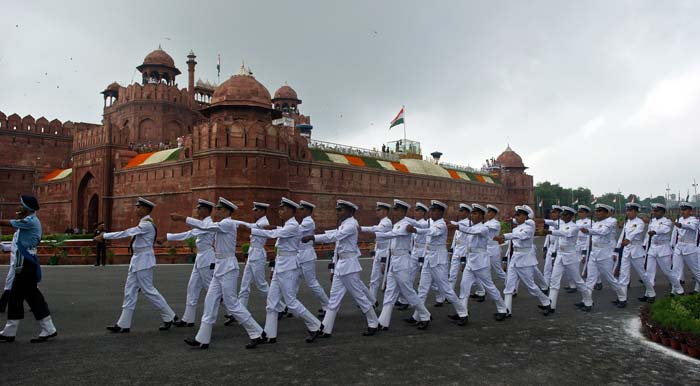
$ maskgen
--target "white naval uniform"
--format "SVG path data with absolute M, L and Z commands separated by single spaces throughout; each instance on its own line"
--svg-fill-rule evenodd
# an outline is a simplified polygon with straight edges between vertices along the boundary
M 585 228 L 590 228 L 591 224 L 591 218 L 584 218 L 576 221 L 576 224 L 579 228 L 579 233 L 577 238 L 576 247 L 579 258 L 581 273 L 584 269 L 585 257 L 586 256 L 589 242 L 589 235 L 581 231 L 580 229 Z
M 153 246 L 156 236 L 156 229 L 150 216 L 146 215 L 140 220 L 138 225 L 123 231 L 103 233 L 103 237 L 108 240 L 132 237 L 132 256 L 124 289 L 124 298 L 121 315 L 116 325 L 122 328 L 131 328 L 133 314 L 138 298 L 139 291 L 160 311 L 161 317 L 164 322 L 172 321 L 176 315 L 163 297 L 153 285 L 153 270 L 156 265 L 156 261 Z
M 221 298 L 229 315 L 233 316 L 246 331 L 251 339 L 255 339 L 261 336 L 263 329 L 255 320 L 247 309 L 238 301 L 237 288 L 239 269 L 238 262 L 235 255 L 237 232 L 237 223 L 229 217 L 218 222 L 208 221 L 202 221 L 188 216 L 186 223 L 194 228 L 214 234 L 215 238 L 215 267 L 212 279 L 207 291 L 204 304 L 204 310 L 200 327 L 195 339 L 199 343 L 210 344 L 212 328 L 217 318 Z
M 679 280 L 682 280 L 683 264 L 681 263 L 677 265 L 677 261 L 684 262 L 688 267 L 695 279 L 695 283 L 694 292 L 700 292 L 700 265 L 697 242 L 699 223 L 697 218 L 692 215 L 687 218 L 680 218 L 676 221 L 681 223 L 681 228 L 676 227 L 676 231 L 678 235 L 676 244 L 674 249 L 673 270 Z
M 679 237 L 678 228 L 674 225 L 671 237 L 671 247 L 673 251 L 672 260 L 672 271 L 674 275 L 678 277 L 682 284 L 685 282 L 684 261 L 682 254 L 676 252 L 676 246 L 678 243 Z
M 411 287 L 415 289 L 415 285 L 417 274 L 420 272 L 422 263 L 420 259 L 424 259 L 426 251 L 426 236 L 415 233 L 412 235 L 410 259 L 409 282 L 411 283 Z M 412 225 L 416 228 L 429 228 L 429 222 L 424 219 L 419 219 L 421 220 L 414 221 Z M 402 304 L 407 304 L 407 300 L 400 295 L 398 299 Z
M 383 277 L 382 266 L 388 257 L 390 252 L 389 247 L 389 240 L 376 240 L 374 253 L 375 251 L 369 285 L 369 293 L 370 299 L 373 303 L 377 301 L 377 297 L 378 291 L 382 285 Z M 377 226 L 365 226 L 361 227 L 363 232 L 387 232 L 392 230 L 392 221 L 387 217 L 383 217 Z
M 473 283 L 480 282 L 488 296 L 496 303 L 498 313 L 507 313 L 507 308 L 499 291 L 495 286 L 492 279 L 490 265 L 490 258 L 487 249 L 488 239 L 490 232 L 488 227 L 483 223 L 472 224 L 470 220 L 469 225 L 462 222 L 458 223 L 459 229 L 464 235 L 462 240 L 466 257 L 465 266 L 460 286 L 460 299 L 468 315 L 468 303 L 470 291 Z
M 166 237 L 168 241 L 183 241 L 196 236 L 196 242 L 197 252 L 187 287 L 186 306 L 185 311 L 182 317 L 182 321 L 188 323 L 194 323 L 196 318 L 196 310 L 200 294 L 203 289 L 207 291 L 212 279 L 216 259 L 214 249 L 214 233 L 195 228 L 186 232 L 178 233 L 167 233 Z M 201 221 L 205 224 L 212 224 L 212 219 L 208 216 Z
M 653 218 L 649 223 L 648 230 L 657 232 L 651 239 L 651 247 L 649 248 L 647 262 L 647 274 L 652 285 L 655 285 L 656 267 L 658 266 L 666 276 L 669 282 L 672 286 L 672 292 L 678 294 L 684 294 L 683 288 L 680 284 L 679 278 L 674 275 L 672 271 L 672 261 L 671 236 L 674 225 L 669 219 L 663 217 L 659 219 Z M 648 238 L 651 237 L 647 234 L 644 245 L 648 245 Z
M 448 254 L 446 246 L 447 240 L 447 227 L 444 219 L 441 218 L 435 221 L 430 221 L 430 228 L 416 228 L 416 232 L 427 236 L 426 253 L 424 264 L 422 268 L 418 291 L 419 296 L 424 303 L 430 289 L 434 283 L 437 287 L 438 294 L 443 297 L 451 303 L 460 317 L 468 316 L 463 303 L 459 299 L 448 280 Z M 414 311 L 413 318 L 418 320 L 418 313 Z
M 509 241 L 509 259 L 507 273 L 506 285 L 504 291 L 506 306 L 509 314 L 512 312 L 512 297 L 516 290 L 519 282 L 521 281 L 531 295 L 537 298 L 542 306 L 550 305 L 549 299 L 535 283 L 533 277 L 537 261 L 533 243 L 535 228 L 534 221 L 528 221 L 514 227 L 511 232 L 503 235 L 504 239 Z
M 284 225 L 273 230 L 265 230 L 257 228 L 251 228 L 251 235 L 277 239 L 276 243 L 277 253 L 275 260 L 275 267 L 267 298 L 265 330 L 268 338 L 277 338 L 278 312 L 283 306 L 282 301 L 293 315 L 302 319 L 309 331 L 318 331 L 322 323 L 297 299 L 295 291 L 296 287 L 296 282 L 299 278 L 300 272 L 297 257 L 299 253 L 299 245 L 301 237 L 301 232 L 298 221 L 292 217 L 286 221 Z
M 614 262 L 613 258 L 615 245 L 615 240 L 617 225 L 617 220 L 611 216 L 601 221 L 595 222 L 591 227 L 587 228 L 592 239 L 591 244 L 592 246 L 587 267 L 587 273 L 586 284 L 588 289 L 592 291 L 600 275 L 613 287 L 619 301 L 626 301 L 626 294 L 619 282 L 614 276 Z
M 256 236 L 251 233 L 248 254 L 241 281 L 240 290 L 238 295 L 240 302 L 247 308 L 251 291 L 251 287 L 254 282 L 257 288 L 266 298 L 269 290 L 268 283 L 265 276 L 266 272 L 267 256 L 265 249 L 266 237 Z M 246 226 L 251 229 L 263 229 L 269 225 L 267 217 L 263 216 L 254 223 L 236 222 L 240 225 Z
M 565 222 L 561 220 L 557 229 L 551 229 L 551 237 L 557 239 L 554 245 L 556 245 L 556 256 L 551 275 L 549 298 L 551 302 L 551 308 L 556 310 L 556 306 L 562 278 L 565 272 L 573 281 L 582 296 L 582 300 L 585 306 L 592 306 L 592 296 L 584 281 L 581 277 L 579 258 L 579 253 L 576 248 L 577 240 L 579 236 L 579 228 L 573 221 Z
M 342 222 L 337 230 L 314 236 L 314 243 L 335 243 L 335 263 L 328 307 L 327 311 L 323 320 L 323 333 L 332 334 L 336 316 L 345 293 L 349 292 L 366 318 L 368 327 L 377 329 L 378 323 L 377 316 L 372 306 L 373 304 L 366 294 L 368 290 L 359 276 L 362 269 L 358 258 L 361 254 L 357 244 L 359 223 L 351 216 Z
M 548 286 L 551 280 L 554 259 L 553 255 L 557 249 L 557 243 L 559 239 L 558 237 L 551 237 L 551 235 L 547 235 L 545 239 L 544 247 L 548 249 L 544 257 L 544 279 Z M 545 219 L 545 224 L 548 225 L 551 230 L 557 230 L 561 224 L 561 220 L 557 220 Z
M 620 264 L 620 271 L 618 281 L 626 295 L 630 281 L 631 275 L 631 266 L 632 266 L 646 287 L 645 296 L 652 297 L 656 296 L 654 288 L 647 273 L 644 269 L 644 259 L 645 253 L 643 243 L 645 232 L 645 224 L 638 216 L 632 220 L 627 220 L 621 233 L 617 243 L 616 248 L 622 248 L 622 240 L 628 240 L 629 244 L 625 246 L 622 252 L 622 260 Z
M 329 300 L 323 288 L 318 281 L 316 275 L 316 267 L 317 255 L 312 243 L 303 243 L 300 241 L 298 260 L 300 268 L 300 276 L 294 293 L 298 293 L 302 277 L 309 288 L 321 303 L 321 307 L 324 311 L 327 310 Z M 303 217 L 300 227 L 302 236 L 314 235 L 315 227 L 315 222 L 311 216 Z
M 377 240 L 389 240 L 391 253 L 390 260 L 386 291 L 383 300 L 383 305 L 381 313 L 379 317 L 379 324 L 385 327 L 389 326 L 394 303 L 398 298 L 399 294 L 405 299 L 407 303 L 415 308 L 417 316 L 416 320 L 421 321 L 430 321 L 430 314 L 426 308 L 422 299 L 418 297 L 414 289 L 410 280 L 411 261 L 410 252 L 411 248 L 412 234 L 406 230 L 407 226 L 418 222 L 407 217 L 405 217 L 394 225 L 392 230 L 388 232 L 375 232 Z
M 452 249 L 452 254 L 449 267 L 448 281 L 453 289 L 458 281 L 459 274 L 462 270 L 461 268 L 463 263 L 462 261 L 466 256 L 466 242 L 467 234 L 458 229 L 454 233 L 451 247 Z M 473 224 L 468 217 L 457 222 L 451 221 L 452 225 L 463 224 L 467 228 Z M 468 289 L 470 292 L 471 288 Z
M 499 243 L 493 238 L 500 234 L 501 226 L 500 221 L 495 218 L 486 221 L 485 224 L 489 230 L 487 249 L 489 255 L 491 268 L 498 278 L 505 284 L 506 274 L 502 267 L 501 250 Z

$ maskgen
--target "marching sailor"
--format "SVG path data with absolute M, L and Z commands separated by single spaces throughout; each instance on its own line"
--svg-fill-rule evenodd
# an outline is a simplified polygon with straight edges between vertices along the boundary
M 248 333 L 250 341 L 245 348 L 253 348 L 264 341 L 263 329 L 254 319 L 250 313 L 239 301 L 237 295 L 237 288 L 239 269 L 238 262 L 235 255 L 236 248 L 237 224 L 231 217 L 238 208 L 235 204 L 221 196 L 216 206 L 216 223 L 209 218 L 203 220 L 171 213 L 172 221 L 183 221 L 197 230 L 204 232 L 212 233 L 215 239 L 215 266 L 212 278 L 205 297 L 204 310 L 199 330 L 194 338 L 184 339 L 188 345 L 206 349 L 210 345 L 212 329 L 216 321 L 221 298 L 227 311 Z
M 15 275 L 15 266 L 16 260 L 17 248 L 16 244 L 19 233 L 19 228 L 14 233 L 11 243 L 10 250 L 9 265 L 7 273 L 3 292 L 0 298 L 0 313 L 4 313 L 7 307 L 9 296 L 11 290 Z M 16 219 L 19 220 L 23 219 L 27 214 L 18 211 L 16 214 Z
M 626 203 L 626 219 L 623 229 L 616 246 L 616 250 L 621 261 L 619 263 L 619 275 L 618 280 L 626 296 L 630 282 L 631 272 L 631 265 L 644 284 L 645 288 L 645 295 L 638 300 L 653 303 L 656 295 L 654 288 L 644 267 L 644 258 L 645 254 L 643 243 L 645 232 L 645 223 L 637 216 L 641 206 L 636 203 Z
M 592 247 L 589 256 L 586 269 L 587 273 L 586 285 L 589 290 L 593 290 L 599 276 L 604 277 L 616 293 L 617 297 L 613 302 L 619 308 L 625 308 L 627 303 L 626 294 L 619 282 L 613 275 L 614 265 L 613 256 L 615 245 L 615 239 L 617 227 L 617 220 L 611 216 L 614 208 L 606 204 L 599 203 L 595 205 L 595 214 L 598 221 L 589 227 L 581 228 L 582 232 L 591 235 L 591 243 Z M 585 311 L 590 311 L 591 307 L 587 306 L 582 302 L 575 305 Z
M 533 244 L 535 229 L 534 221 L 530 221 L 534 216 L 534 211 L 527 205 L 515 206 L 515 220 L 517 225 L 510 231 L 512 232 L 493 238 L 500 243 L 509 241 L 508 263 L 506 285 L 504 292 L 507 311 L 507 316 L 510 316 L 512 309 L 512 298 L 520 281 L 524 284 L 530 294 L 538 299 L 540 303 L 539 308 L 544 310 L 545 315 L 551 313 L 550 300 L 540 288 L 535 284 L 533 276 L 537 265 L 537 260 Z
M 407 227 L 411 224 L 416 224 L 415 220 L 406 216 L 407 212 L 410 208 L 410 204 L 394 198 L 393 213 L 398 222 L 394 223 L 392 230 L 387 232 L 374 232 L 377 240 L 390 240 L 390 252 L 387 276 L 387 285 L 383 300 L 383 305 L 379 320 L 379 330 L 388 330 L 394 303 L 400 294 L 405 299 L 407 303 L 416 309 L 416 320 L 429 322 L 431 317 L 422 300 L 416 293 L 410 280 L 411 260 L 410 256 L 412 233 L 407 232 Z
M 200 294 L 203 289 L 207 291 L 212 279 L 216 258 L 214 250 L 214 241 L 215 233 L 195 228 L 188 231 L 179 233 L 166 233 L 166 241 L 183 241 L 195 236 L 197 252 L 187 287 L 186 306 L 185 311 L 181 319 L 175 323 L 175 327 L 193 327 L 195 324 L 197 306 Z M 198 203 L 196 207 L 197 218 L 207 225 L 212 223 L 211 215 L 214 205 L 212 202 L 202 199 L 198 199 Z M 162 244 L 161 240 L 158 245 Z
M 316 235 L 307 235 L 302 238 L 302 242 L 306 243 L 313 241 L 317 243 L 335 243 L 335 262 L 330 265 L 332 272 L 331 287 L 328 307 L 323 320 L 323 337 L 330 337 L 332 333 L 336 316 L 345 293 L 349 292 L 366 318 L 368 327 L 362 335 L 371 336 L 376 334 L 378 327 L 378 320 L 371 301 L 366 295 L 367 290 L 359 275 L 362 269 L 358 258 L 361 254 L 357 244 L 359 224 L 353 216 L 358 206 L 351 202 L 344 200 L 337 200 L 336 205 L 337 218 L 340 225 L 336 230 Z
M 153 273 L 156 262 L 153 246 L 157 236 L 157 230 L 150 214 L 155 206 L 153 202 L 139 196 L 136 203 L 136 214 L 139 219 L 138 225 L 123 231 L 103 233 L 95 237 L 95 241 L 110 240 L 114 239 L 131 238 L 130 248 L 133 252 L 124 289 L 124 299 L 120 317 L 115 325 L 106 327 L 110 331 L 116 333 L 126 333 L 130 331 L 134 311 L 138 298 L 139 290 L 160 312 L 163 323 L 159 328 L 160 331 L 167 331 L 179 319 L 163 297 L 153 285 Z
M 557 246 L 554 251 L 555 260 L 553 265 L 550 286 L 549 298 L 551 302 L 552 313 L 555 312 L 562 278 L 565 272 L 569 278 L 573 278 L 576 287 L 581 294 L 584 305 L 588 307 L 592 306 L 592 301 L 591 294 L 580 274 L 580 269 L 579 254 L 576 249 L 576 246 L 579 235 L 579 227 L 572 221 L 577 210 L 567 206 L 561 206 L 561 216 L 558 227 L 550 227 L 546 234 L 552 238 L 557 238 L 551 245 Z
M 460 300 L 467 312 L 467 316 L 449 315 L 451 319 L 456 320 L 458 325 L 466 325 L 468 317 L 468 302 L 470 290 L 474 283 L 479 282 L 489 296 L 496 304 L 497 312 L 494 316 L 498 322 L 505 319 L 507 311 L 504 301 L 494 284 L 492 279 L 490 265 L 490 257 L 487 251 L 488 238 L 492 232 L 483 222 L 487 208 L 479 204 L 472 204 L 469 226 L 462 221 L 448 225 L 449 229 L 455 229 L 463 233 L 462 244 L 464 248 L 464 269 L 460 287 Z
M 319 311 L 321 315 L 327 311 L 329 299 L 323 288 L 318 281 L 316 275 L 316 266 L 317 256 L 313 244 L 307 243 L 300 242 L 298 261 L 300 268 L 301 276 L 297 283 L 296 292 L 298 292 L 302 277 L 313 294 L 317 297 L 321 304 Z M 302 219 L 300 225 L 302 237 L 309 235 L 314 235 L 315 231 L 315 223 L 312 217 L 312 214 L 315 207 L 313 203 L 302 200 L 300 202 L 299 214 Z
M 417 228 L 411 225 L 407 225 L 407 232 L 421 234 L 427 236 L 427 250 L 419 284 L 418 295 L 424 303 L 430 289 L 434 283 L 437 287 L 438 294 L 443 297 L 453 305 L 458 316 L 461 318 L 467 317 L 467 312 L 463 302 L 461 302 L 455 293 L 448 280 L 448 263 L 446 243 L 447 239 L 447 226 L 444 219 L 444 213 L 447 209 L 447 205 L 437 200 L 431 200 L 430 215 L 431 219 L 429 228 Z M 418 321 L 418 312 L 416 311 L 413 316 L 404 320 L 410 324 L 414 324 L 421 330 L 425 329 L 429 326 L 429 321 Z
M 297 259 L 299 253 L 301 234 L 300 226 L 295 217 L 296 211 L 300 206 L 295 202 L 283 196 L 278 207 L 278 214 L 280 218 L 284 222 L 283 226 L 273 230 L 266 230 L 251 226 L 251 235 L 277 239 L 275 246 L 277 251 L 272 279 L 267 297 L 265 331 L 268 343 L 276 343 L 279 310 L 284 307 L 283 302 L 291 313 L 304 321 L 309 334 L 306 340 L 307 344 L 313 342 L 321 333 L 322 323 L 297 299 L 295 291 L 301 273 Z
M 576 224 L 579 229 L 579 234 L 576 246 L 578 256 L 579 254 L 580 268 L 581 273 L 585 270 L 586 260 L 586 256 L 588 255 L 589 235 L 581 231 L 582 227 L 590 228 L 592 223 L 590 218 L 589 218 L 591 211 L 590 207 L 583 205 L 578 205 L 577 210 L 578 219 L 576 220 Z M 568 287 L 567 292 L 575 292 L 575 290 Z
M 557 245 L 556 244 L 559 239 L 558 237 L 552 237 L 548 233 L 545 238 L 544 247 L 544 277 L 547 287 L 551 281 L 553 263 L 556 256 Z M 550 219 L 544 219 L 545 226 L 550 229 L 558 229 L 561 223 L 560 217 L 562 210 L 561 206 L 553 204 L 550 213 Z
M 369 290 L 370 301 L 377 306 L 377 295 L 384 279 L 384 266 L 389 255 L 389 240 L 376 240 L 374 252 L 374 256 L 372 269 L 370 277 Z M 383 202 L 377 202 L 375 211 L 378 219 L 380 220 L 378 225 L 374 226 L 365 226 L 361 227 L 362 232 L 387 232 L 392 230 L 392 223 L 388 216 L 391 205 Z
M 266 299 L 268 294 L 269 288 L 265 275 L 266 271 L 267 253 L 265 249 L 266 237 L 256 236 L 251 233 L 249 247 L 246 262 L 241 280 L 240 290 L 238 296 L 241 303 L 244 307 L 248 307 L 248 303 L 251 291 L 252 284 L 254 283 L 256 287 Z M 266 215 L 269 204 L 258 202 L 253 202 L 253 213 L 254 223 L 248 223 L 240 221 L 235 221 L 240 225 L 253 229 L 265 229 L 270 225 Z
M 494 205 L 488 204 L 487 207 L 486 220 L 485 224 L 489 230 L 489 234 L 487 246 L 487 250 L 490 260 L 491 268 L 497 277 L 505 284 L 506 274 L 502 266 L 501 249 L 499 243 L 494 238 L 499 235 L 500 235 L 501 225 L 500 221 L 496 217 L 500 210 Z
M 450 262 L 448 280 L 453 289 L 455 288 L 460 272 L 463 272 L 463 268 L 466 261 L 467 251 L 466 253 L 467 233 L 461 230 L 463 228 L 456 225 L 461 223 L 464 229 L 472 226 L 472 222 L 470 215 L 472 211 L 472 206 L 460 202 L 458 211 L 459 221 L 457 222 L 451 221 L 447 229 L 455 229 L 451 248 L 452 252 L 452 256 Z M 471 296 L 481 302 L 485 301 L 485 291 L 480 282 L 477 280 L 472 283 L 477 287 L 475 294 Z M 458 297 L 468 296 L 460 293 Z M 465 290 L 471 292 L 471 286 Z
M 646 271 L 652 286 L 655 284 L 656 270 L 657 265 L 666 276 L 672 287 L 672 294 L 683 295 L 684 290 L 680 283 L 680 279 L 672 273 L 672 265 L 671 234 L 674 226 L 670 219 L 665 217 L 666 208 L 664 204 L 658 203 L 652 203 L 652 218 L 649 223 L 647 235 L 645 239 L 645 243 L 648 247 L 647 254 Z
M 415 289 L 415 283 L 417 274 L 419 273 L 425 257 L 426 249 L 426 242 L 427 236 L 414 233 L 412 236 L 410 260 L 409 280 L 411 287 Z M 426 218 L 428 210 L 427 206 L 421 202 L 417 202 L 414 211 L 414 221 L 412 225 L 417 228 L 429 228 L 429 224 Z M 408 309 L 407 301 L 400 295 L 397 301 L 400 310 L 404 310 Z
M 686 202 L 680 202 L 680 217 L 675 223 L 677 235 L 677 241 L 674 250 L 674 269 L 677 273 L 676 277 L 681 281 L 682 277 L 683 265 L 679 263 L 680 271 L 676 271 L 676 261 L 685 262 L 695 279 L 695 286 L 692 293 L 700 292 L 700 262 L 698 259 L 698 219 L 692 215 L 693 208 L 693 204 Z
M 48 306 L 38 286 L 42 278 L 41 270 L 37 253 L 37 249 L 42 237 L 42 226 L 35 213 L 39 210 L 39 203 L 35 197 L 27 195 L 20 195 L 20 201 L 21 205 L 17 212 L 18 219 L 6 220 L 0 220 L 0 226 L 10 226 L 16 229 L 16 238 L 13 236 L 13 244 L 11 248 L 15 250 L 15 260 L 12 268 L 13 276 L 11 280 L 11 288 L 7 298 L 7 320 L 4 328 L 0 333 L 0 342 L 14 342 L 20 321 L 24 318 L 24 301 L 28 304 L 35 318 L 39 323 L 41 330 L 38 337 L 31 339 L 29 343 L 41 343 L 57 336 L 57 331 L 53 323 Z

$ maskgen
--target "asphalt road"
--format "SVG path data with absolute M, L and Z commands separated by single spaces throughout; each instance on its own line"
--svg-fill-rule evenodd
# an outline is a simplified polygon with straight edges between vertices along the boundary
M 361 337 L 366 322 L 349 297 L 344 300 L 332 337 L 310 344 L 304 343 L 305 331 L 303 323 L 295 317 L 280 322 L 278 343 L 246 351 L 247 336 L 239 325 L 225 327 L 220 323 L 215 327 L 210 350 L 194 350 L 184 344 L 183 339 L 196 333 L 196 328 L 176 328 L 167 332 L 156 331 L 160 321 L 157 311 L 142 296 L 137 306 L 131 333 L 113 335 L 103 328 L 115 322 L 119 315 L 127 266 L 44 267 L 44 281 L 41 286 L 52 311 L 59 335 L 54 341 L 39 345 L 27 342 L 38 332 L 38 325 L 30 317 L 22 322 L 16 343 L 0 345 L 0 384 L 5 385 L 206 385 L 230 384 L 357 385 L 382 384 L 444 385 L 475 384 L 503 385 L 530 384 L 688 385 L 700 383 L 700 363 L 665 354 L 634 335 L 633 323 L 637 320 L 638 304 L 635 298 L 643 293 L 635 276 L 630 293 L 630 305 L 625 309 L 617 309 L 609 302 L 615 296 L 607 287 L 594 293 L 595 306 L 592 313 L 581 313 L 571 305 L 579 300 L 578 294 L 561 293 L 557 313 L 547 317 L 541 315 L 533 298 L 522 288 L 514 303 L 513 317 L 502 323 L 493 322 L 493 302 L 470 303 L 470 322 L 465 328 L 457 326 L 445 317 L 453 311 L 451 307 L 433 308 L 431 294 L 429 308 L 435 319 L 427 331 L 418 331 L 399 320 L 409 312 L 395 311 L 391 329 L 374 337 Z M 178 314 L 183 313 L 186 286 L 191 266 L 164 265 L 156 267 L 155 284 Z M 255 290 L 249 307 L 256 319 L 263 325 L 265 300 Z M 311 310 L 318 309 L 318 303 L 308 289 L 301 286 L 300 299 Z M 325 262 L 318 262 L 318 274 L 323 286 L 330 288 Z M 370 260 L 363 260 L 363 279 L 368 280 Z M 668 292 L 668 285 L 661 279 L 657 286 L 660 295 Z M 0 266 L 0 275 L 4 276 L 7 268 Z M 0 321 L 4 323 L 5 314 L 0 314 Z

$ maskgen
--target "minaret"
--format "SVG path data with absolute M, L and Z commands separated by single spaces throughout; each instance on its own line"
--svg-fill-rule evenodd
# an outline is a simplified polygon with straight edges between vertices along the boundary
M 194 99 L 195 75 L 195 66 L 197 63 L 195 60 L 196 57 L 193 51 L 191 50 L 187 57 L 188 59 L 187 63 L 188 67 L 188 92 L 191 98 Z

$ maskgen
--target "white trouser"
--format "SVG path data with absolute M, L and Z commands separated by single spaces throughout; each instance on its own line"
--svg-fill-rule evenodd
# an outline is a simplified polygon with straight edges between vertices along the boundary
M 448 277 L 448 281 L 454 290 L 456 288 L 456 284 L 458 281 L 459 274 L 461 270 L 462 261 L 461 263 L 462 256 L 457 256 L 453 254 L 451 257 L 450 261 Z
M 418 295 L 424 303 L 430 289 L 433 284 L 436 284 L 438 293 L 452 304 L 455 310 L 460 317 L 467 316 L 467 312 L 462 302 L 460 302 L 452 286 L 448 281 L 448 276 L 447 272 L 448 268 L 448 264 L 439 264 L 433 267 L 430 267 L 426 264 L 424 264 L 421 274 L 418 291 Z M 418 320 L 418 313 L 414 311 L 413 318 Z
M 378 322 L 373 306 L 366 294 L 366 287 L 360 277 L 360 272 L 355 272 L 340 276 L 336 274 L 333 277 L 330 293 L 328 308 L 323 320 L 323 332 L 327 334 L 331 334 L 333 330 L 336 315 L 340 307 L 341 302 L 346 292 L 349 292 L 364 315 L 366 316 L 368 327 L 373 328 L 377 328 Z
M 296 281 L 295 294 L 299 294 L 298 293 L 303 278 L 307 286 L 319 300 L 323 310 L 327 310 L 329 299 L 316 277 L 316 260 L 300 263 L 300 278 Z
M 239 273 L 238 269 L 234 269 L 220 276 L 214 276 L 208 288 L 205 299 L 204 306 L 204 310 L 199 330 L 195 338 L 200 343 L 209 344 L 211 339 L 211 334 L 212 328 L 216 321 L 221 298 L 228 314 L 233 316 L 237 321 L 246 331 L 251 339 L 259 338 L 263 330 L 261 326 L 256 322 L 248 310 L 239 302 L 236 291 Z
M 645 296 L 650 297 L 655 297 L 656 295 L 653 284 L 650 279 L 648 274 L 644 269 L 644 257 L 638 257 L 632 258 L 628 256 L 623 256 L 620 267 L 620 272 L 618 281 L 626 295 L 631 276 L 631 267 L 634 267 L 637 274 L 643 282 L 645 287 Z
M 53 323 L 51 316 L 46 316 L 46 317 L 38 321 L 40 325 L 41 329 L 38 337 L 45 337 L 53 334 L 57 331 Z M 21 320 L 7 320 L 5 326 L 1 332 L 0 330 L 0 335 L 8 337 L 15 337 Z
M 553 259 L 549 250 L 545 255 L 544 268 L 544 279 L 545 283 L 549 284 L 551 281 L 552 272 L 553 268 Z
M 463 272 L 463 273 L 460 285 L 460 299 L 468 316 L 468 303 L 470 291 L 473 284 L 478 282 L 482 285 L 489 297 L 496 303 L 497 311 L 499 313 L 506 313 L 506 307 L 503 299 L 499 291 L 494 284 L 491 276 L 490 267 L 486 267 L 476 270 L 472 270 L 467 267 Z
M 547 289 L 549 284 L 545 277 L 537 266 L 533 266 L 533 275 L 532 273 L 533 280 L 540 288 L 543 291 Z
M 551 303 L 549 299 L 535 283 L 533 277 L 536 270 L 536 266 L 531 266 L 521 267 L 509 266 L 507 273 L 506 286 L 504 292 L 504 294 L 512 300 L 512 294 L 515 293 L 518 282 L 522 282 L 530 294 L 538 299 L 541 305 L 545 306 Z M 512 311 L 507 300 L 506 304 L 509 310 Z
M 505 286 L 506 274 L 502 267 L 502 262 L 501 258 L 500 253 L 490 254 L 490 264 L 492 270 L 498 278 L 498 279 L 502 281 Z
M 278 311 L 282 306 L 282 301 L 293 315 L 302 319 L 309 331 L 316 331 L 321 327 L 321 322 L 310 312 L 304 306 L 296 297 L 295 290 L 296 286 L 296 282 L 299 278 L 299 268 L 281 272 L 276 271 L 274 272 L 267 298 L 265 330 L 268 338 L 277 338 Z
M 122 307 L 122 312 L 117 324 L 120 328 L 130 328 L 133 314 L 138 298 L 139 289 L 150 302 L 160 311 L 161 317 L 164 322 L 172 321 L 176 315 L 164 298 L 153 285 L 153 268 L 141 270 L 134 272 L 129 270 L 124 288 L 124 299 Z
M 248 261 L 245 266 L 241 281 L 240 290 L 238 296 L 240 301 L 244 307 L 247 307 L 251 291 L 252 284 L 255 283 L 257 289 L 267 298 L 269 287 L 265 276 L 266 272 L 266 266 L 267 262 L 264 260 L 258 260 L 256 261 Z
M 694 289 L 695 292 L 700 292 L 700 258 L 698 253 L 693 253 L 691 254 L 683 255 L 683 257 L 685 264 L 688 268 L 692 274 L 695 280 L 695 284 Z
M 409 274 L 409 283 L 411 287 L 415 292 L 415 282 L 417 275 L 420 270 L 421 266 L 417 257 L 411 256 L 410 260 L 410 266 L 408 276 Z M 398 301 L 404 304 L 407 304 L 407 300 L 401 295 L 398 296 Z
M 406 270 L 392 271 L 387 275 L 387 287 L 384 296 L 384 301 L 381 313 L 379 317 L 379 323 L 385 327 L 389 326 L 394 303 L 400 294 L 407 302 L 407 303 L 415 308 L 417 316 L 416 320 L 421 321 L 430 321 L 430 314 L 423 301 L 417 294 L 410 282 L 410 271 Z
M 684 263 L 684 259 L 682 255 L 678 252 L 676 252 L 677 248 L 674 251 L 672 261 L 672 271 L 675 277 L 676 277 L 681 281 L 685 282 Z
M 187 289 L 186 306 L 185 311 L 182 317 L 182 321 L 189 323 L 194 323 L 196 318 L 196 310 L 201 290 L 203 289 L 206 291 L 211 283 L 214 270 L 208 266 L 201 268 L 197 268 L 195 264 L 192 270 L 188 283 Z
M 626 301 L 626 294 L 619 282 L 614 276 L 613 269 L 614 271 L 614 262 L 612 258 L 604 258 L 606 259 L 595 260 L 589 259 L 587 270 L 587 274 L 586 285 L 588 290 L 592 291 L 595 285 L 598 281 L 599 276 L 605 278 L 607 282 L 611 285 L 616 294 L 619 301 Z
M 381 256 L 375 255 L 373 262 L 372 269 L 370 277 L 368 299 L 376 301 L 378 292 L 382 284 L 384 274 L 382 271 L 382 265 L 385 264 L 381 262 Z
M 563 264 L 561 257 L 556 259 L 553 266 L 550 284 L 550 290 L 549 297 L 552 309 L 556 308 L 558 293 L 561 285 L 561 281 L 565 273 L 569 278 L 573 278 L 576 287 L 581 294 L 584 305 L 589 306 L 593 305 L 591 292 L 587 287 L 583 279 L 581 278 L 579 269 L 580 265 L 577 261 L 567 265 Z
M 672 261 L 672 255 L 664 256 L 657 256 L 651 252 L 648 256 L 647 265 L 647 274 L 652 285 L 655 285 L 656 269 L 658 263 L 658 266 L 667 278 L 672 287 L 672 292 L 678 294 L 683 294 L 684 290 L 680 283 L 679 278 L 673 274 L 671 267 Z

